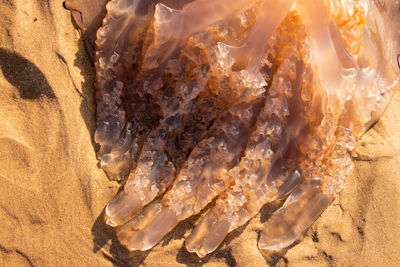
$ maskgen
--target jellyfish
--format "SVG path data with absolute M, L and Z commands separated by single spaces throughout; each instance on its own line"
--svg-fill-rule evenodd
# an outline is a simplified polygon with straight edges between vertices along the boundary
M 300 239 L 346 184 L 346 177 L 353 172 L 352 156 L 360 138 L 381 116 L 399 83 L 398 51 L 398 36 L 395 31 L 399 26 L 398 1 L 348 0 L 238 0 L 234 1 L 222 0 L 94 0 L 90 1 L 68 0 L 63 4 L 71 10 L 78 26 L 85 30 L 92 45 L 96 75 L 97 127 L 94 138 L 99 147 L 97 154 L 101 166 L 111 179 L 122 181 L 124 187 L 109 203 L 105 210 L 106 223 L 116 228 L 118 240 L 129 250 L 149 250 L 181 221 L 201 212 L 204 214 L 184 243 L 187 250 L 203 257 L 217 249 L 227 235 L 256 216 L 264 205 L 281 198 L 284 204 L 266 221 L 258 242 L 260 251 L 278 250 L 289 246 Z

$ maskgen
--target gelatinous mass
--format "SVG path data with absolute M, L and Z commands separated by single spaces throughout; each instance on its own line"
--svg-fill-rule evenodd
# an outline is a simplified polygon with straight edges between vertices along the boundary
M 119 241 L 130 250 L 149 250 L 181 221 L 203 210 L 209 203 L 213 203 L 186 240 L 186 249 L 202 257 L 216 249 L 228 233 L 252 219 L 266 203 L 286 197 L 284 204 L 267 221 L 258 243 L 260 250 L 275 250 L 286 247 L 299 239 L 345 185 L 346 176 L 353 171 L 351 154 L 360 136 L 374 124 L 386 107 L 399 81 L 397 62 L 398 47 L 398 1 L 346 0 L 171 0 L 167 1 L 123 0 L 67 0 L 64 5 L 73 12 L 77 24 L 87 32 L 89 40 L 97 30 L 94 61 L 96 72 L 97 126 L 95 141 L 100 147 L 97 154 L 102 167 L 110 178 L 125 181 L 123 189 L 106 207 L 106 223 L 115 227 Z

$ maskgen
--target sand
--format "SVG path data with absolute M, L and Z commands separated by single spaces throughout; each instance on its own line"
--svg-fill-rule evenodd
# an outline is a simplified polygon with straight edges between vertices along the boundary
M 141 264 L 149 266 L 268 266 L 268 264 L 280 266 L 396 266 L 400 261 L 400 151 L 400 94 L 398 90 L 382 119 L 363 137 L 355 159 L 356 167 L 355 173 L 350 177 L 346 188 L 310 229 L 302 242 L 284 252 L 283 259 L 272 255 L 264 257 L 257 249 L 258 232 L 271 212 L 271 207 L 267 207 L 251 222 L 229 236 L 217 252 L 201 260 L 183 249 L 183 242 L 198 216 L 182 223 L 152 250 L 148 252 L 130 254 L 118 244 L 112 230 L 103 223 L 104 207 L 119 189 L 118 183 L 110 181 L 99 167 L 96 159 L 93 138 L 95 127 L 95 107 L 92 66 L 86 52 L 81 34 L 72 21 L 70 13 L 62 8 L 62 0 L 2 0 L 0 4 L 0 244 L 0 266 L 137 266 Z

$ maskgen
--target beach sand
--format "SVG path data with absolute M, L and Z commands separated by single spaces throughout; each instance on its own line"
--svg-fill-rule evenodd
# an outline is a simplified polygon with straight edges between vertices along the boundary
M 182 223 L 149 252 L 129 253 L 118 244 L 111 228 L 106 227 L 103 221 L 104 206 L 117 192 L 119 184 L 109 180 L 99 166 L 96 158 L 93 137 L 95 126 L 94 74 L 81 34 L 72 21 L 70 13 L 62 8 L 62 0 L 2 0 L 0 4 L 0 244 L 0 266 L 136 266 L 140 264 L 151 266 L 263 266 L 273 265 L 282 266 L 397 266 L 400 261 L 400 122 L 400 94 L 398 90 L 381 120 L 362 138 L 355 161 L 356 168 L 345 189 L 309 230 L 301 242 L 284 252 L 283 259 L 272 255 L 263 256 L 257 248 L 258 231 L 271 213 L 271 206 L 267 207 L 251 222 L 229 236 L 217 252 L 202 259 L 185 251 L 183 245 L 184 237 L 188 235 L 198 216 Z

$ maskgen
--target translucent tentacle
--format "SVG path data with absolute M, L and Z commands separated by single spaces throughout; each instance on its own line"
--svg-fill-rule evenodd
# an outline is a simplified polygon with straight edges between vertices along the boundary
M 150 131 L 157 126 L 161 116 L 159 108 L 160 102 L 165 93 L 161 92 L 163 85 L 162 79 L 169 74 L 158 72 L 147 72 L 142 70 L 139 65 L 143 58 L 143 51 L 146 47 L 145 42 L 152 37 L 147 37 L 146 30 L 152 20 L 153 10 L 149 2 L 137 0 L 112 0 L 107 5 L 107 15 L 104 21 L 104 25 L 98 31 L 97 36 L 96 71 L 97 75 L 96 79 L 97 117 L 98 123 L 95 135 L 95 140 L 100 146 L 97 155 L 103 168 L 111 178 L 118 180 L 125 177 L 134 165 L 143 143 Z M 171 86 L 175 85 L 176 81 L 171 81 Z
M 356 61 L 347 51 L 342 41 L 340 34 L 334 21 L 330 21 L 329 10 L 324 1 L 318 0 L 307 1 L 299 0 L 296 5 L 297 8 L 305 25 L 310 48 L 310 56 L 305 49 L 302 53 L 302 57 L 306 63 L 305 70 L 305 78 L 302 87 L 302 98 L 307 122 L 309 126 L 309 134 L 297 144 L 304 156 L 304 161 L 300 163 L 303 177 L 307 180 L 325 175 L 321 169 L 327 159 L 335 144 L 337 134 L 341 129 L 339 122 L 342 115 L 345 110 L 346 102 L 350 99 L 352 94 L 356 88 L 356 79 L 359 74 L 359 67 Z M 344 177 L 337 179 L 326 178 L 326 182 L 330 183 L 332 191 L 339 190 L 344 186 Z M 315 12 L 310 11 L 315 8 Z M 334 170 L 337 166 L 332 166 Z
M 198 0 L 186 5 L 182 10 L 174 10 L 162 4 L 156 6 L 154 26 L 156 39 L 147 51 L 144 63 L 144 68 L 149 69 L 156 68 L 170 56 L 172 52 L 186 40 L 190 36 L 194 33 L 206 29 L 206 27 L 222 20 L 257 2 L 257 0 L 238 0 L 234 1 L 224 0 Z
M 346 176 L 352 172 L 353 166 L 349 152 L 355 149 L 356 141 L 355 136 L 362 134 L 365 130 L 369 120 L 374 117 L 382 102 L 386 102 L 388 98 L 385 91 L 391 91 L 399 79 L 393 76 L 393 65 L 385 63 L 385 70 L 381 69 L 376 58 L 381 58 L 383 63 L 387 57 L 378 54 L 384 51 L 380 48 L 382 40 L 375 38 L 372 32 L 377 30 L 380 23 L 367 23 L 364 33 L 364 39 L 356 58 L 343 57 L 346 51 L 345 46 L 339 36 L 336 25 L 330 23 L 330 33 L 333 46 L 329 49 L 335 50 L 339 61 L 344 66 L 354 66 L 355 74 L 354 87 L 349 87 L 344 95 L 336 95 L 331 93 L 327 87 L 318 87 L 318 82 L 311 85 L 303 84 L 305 105 L 312 135 L 298 146 L 306 156 L 304 161 L 299 163 L 302 169 L 302 174 L 306 182 L 295 190 L 287 200 L 282 208 L 275 213 L 267 223 L 259 241 L 259 247 L 263 250 L 277 250 L 291 245 L 303 235 L 307 229 L 329 204 L 338 191 L 344 186 Z M 330 118 L 326 116 L 326 108 L 323 103 L 328 103 L 328 108 L 331 104 L 330 113 L 334 110 L 336 114 Z M 311 64 L 315 75 L 320 75 L 315 64 Z M 313 119 L 313 117 L 324 117 L 320 121 Z M 378 81 L 386 81 L 378 85 L 374 83 Z M 379 21 L 381 17 L 378 15 L 373 16 Z M 369 11 L 377 10 L 371 5 Z M 377 55 L 368 59 L 364 56 Z M 310 94 L 309 88 L 313 88 Z M 313 58 L 312 62 L 318 59 Z M 369 70 L 373 70 L 373 75 Z M 343 96 L 348 96 L 343 100 Z
M 230 105 L 235 100 L 228 97 L 218 97 L 212 92 L 208 84 L 211 75 L 209 66 L 200 64 L 200 60 L 207 55 L 205 50 L 212 50 L 206 46 L 202 46 L 186 44 L 180 51 L 176 58 L 168 60 L 166 67 L 162 76 L 158 78 L 158 81 L 144 82 L 144 91 L 154 96 L 155 102 L 160 103 L 160 110 L 162 114 L 162 118 L 156 128 L 150 132 L 144 144 L 136 166 L 132 170 L 124 189 L 120 194 L 123 198 L 118 195 L 114 198 L 122 201 L 112 201 L 107 207 L 106 211 L 107 223 L 114 226 L 122 224 L 140 211 L 142 207 L 164 192 L 175 178 L 177 173 L 181 168 L 188 155 L 195 145 L 204 138 L 211 124 L 218 116 L 223 106 Z M 123 207 L 130 204 L 123 201 L 132 201 L 128 194 L 132 194 L 132 199 L 138 200 L 132 206 L 132 211 Z M 223 84 L 219 85 L 213 84 L 219 90 L 230 90 L 229 85 Z M 202 39 L 203 43 L 211 43 L 210 48 L 217 42 L 208 37 Z M 186 77 L 181 77 L 184 69 Z
M 152 203 L 144 209 L 140 216 L 134 218 L 126 224 L 121 227 L 117 230 L 117 235 L 119 240 L 123 245 L 131 250 L 140 250 L 144 251 L 151 248 L 161 240 L 163 236 L 174 228 L 179 222 L 174 212 L 169 208 L 157 201 Z
M 290 195 L 281 208 L 275 212 L 272 216 L 266 223 L 263 231 L 260 237 L 259 246 L 260 250 L 278 250 L 289 246 L 302 237 L 311 225 L 329 205 L 338 192 L 343 186 L 345 177 L 351 173 L 353 169 L 353 164 L 349 152 L 353 150 L 355 146 L 355 140 L 351 132 L 347 129 L 339 126 L 335 136 L 335 141 L 327 149 L 326 154 L 322 154 L 319 160 L 311 162 L 300 162 L 304 183 L 296 188 Z M 315 166 L 315 162 L 324 162 L 319 165 Z
M 126 87 L 132 82 L 124 75 L 127 69 L 131 69 L 135 61 L 138 57 L 137 44 L 140 40 L 141 27 L 145 22 L 145 16 L 128 15 L 135 13 L 139 1 L 137 0 L 128 3 L 126 0 L 115 0 L 110 2 L 107 6 L 108 13 L 104 21 L 104 26 L 98 30 L 96 61 L 95 65 L 97 74 L 96 78 L 97 120 L 97 127 L 94 138 L 96 143 L 100 145 L 97 155 L 101 162 L 102 166 L 110 177 L 115 179 L 119 179 L 128 173 L 132 162 L 132 157 L 138 149 L 135 145 L 136 132 L 138 128 L 136 123 L 127 124 L 126 111 L 121 105 L 122 101 L 122 96 Z M 132 36 L 131 41 L 124 38 L 125 34 Z
M 362 39 L 360 38 L 359 52 L 357 55 L 357 62 L 361 70 L 357 78 L 357 90 L 352 91 L 352 96 L 346 105 L 346 115 L 343 116 L 342 121 L 343 125 L 354 130 L 356 136 L 360 136 L 373 125 L 382 114 L 390 100 L 394 90 L 399 84 L 400 78 L 396 61 L 396 50 L 392 47 L 398 47 L 399 43 L 398 38 L 395 38 L 395 34 L 399 34 L 394 30 L 395 26 L 399 27 L 400 23 L 398 16 L 394 15 L 396 8 L 394 8 L 395 3 L 390 1 L 371 1 L 364 14 L 365 18 L 365 28 L 363 28 Z
M 143 146 L 136 168 L 130 175 L 123 189 L 114 199 L 122 199 L 119 201 L 111 201 L 106 208 L 107 223 L 113 226 L 122 224 L 141 211 L 142 207 L 164 192 L 174 179 L 176 175 L 176 171 L 180 169 L 188 152 L 202 139 L 206 132 L 201 133 L 192 123 L 193 116 L 202 116 L 203 107 L 198 107 L 203 96 L 198 99 L 200 93 L 204 92 L 207 80 L 207 70 L 202 70 L 198 68 L 193 71 L 201 76 L 202 80 L 195 80 L 179 82 L 176 89 L 177 97 L 170 97 L 170 105 L 163 108 L 164 118 L 160 121 L 159 126 L 150 133 Z M 188 131 L 196 131 L 196 135 L 188 138 L 190 134 L 184 135 L 185 128 Z M 202 122 L 206 124 L 213 119 L 209 116 L 209 120 Z M 124 208 L 132 204 L 132 210 Z M 180 139 L 181 146 L 176 144 L 178 139 Z M 198 110 L 194 110 L 197 106 Z
M 261 250 L 278 250 L 289 246 L 299 239 L 310 226 L 315 221 L 331 202 L 333 197 L 322 192 L 322 179 L 313 179 L 308 182 L 301 185 L 291 194 L 280 209 L 275 212 L 267 222 L 266 226 L 261 234 L 258 245 Z
M 305 156 L 299 164 L 304 181 L 288 198 L 282 208 L 275 212 L 273 216 L 267 222 L 259 241 L 259 247 L 263 250 L 277 250 L 289 246 L 299 239 L 329 204 L 338 191 L 344 186 L 346 176 L 352 171 L 353 167 L 349 153 L 354 149 L 356 142 L 352 129 L 347 128 L 342 125 L 343 117 L 349 111 L 345 103 L 352 98 L 354 90 L 360 89 L 356 79 L 362 77 L 358 63 L 347 51 L 335 24 L 328 21 L 328 16 L 323 14 L 323 2 L 318 0 L 313 4 L 320 5 L 322 13 L 315 12 L 313 17 L 303 9 L 304 2 L 300 2 L 299 6 L 311 40 L 315 38 L 314 43 L 311 42 L 311 64 L 314 81 L 308 84 L 307 79 L 303 83 L 303 99 L 306 112 L 306 119 L 309 124 L 310 134 L 297 145 Z M 329 73 L 324 73 L 319 69 L 318 62 L 322 56 L 321 51 L 325 51 L 327 61 L 334 59 L 336 66 L 331 66 L 332 76 L 336 75 L 337 81 L 329 81 Z M 347 84 L 350 80 L 354 80 L 353 88 Z M 306 66 L 306 76 L 310 73 Z M 350 76 L 346 71 L 351 69 Z M 307 55 L 303 54 L 303 58 L 307 59 Z M 315 40 L 321 41 L 318 45 Z M 333 86 L 337 86 L 333 92 Z M 312 4 L 310 0 L 307 4 Z
M 247 66 L 245 69 L 256 77 L 261 65 L 261 58 L 263 57 L 266 44 L 269 39 L 278 26 L 280 25 L 286 16 L 294 2 L 294 0 L 284 0 L 282 1 L 264 1 L 263 6 L 257 13 L 257 20 L 249 36 L 245 41 L 245 44 L 239 47 L 235 47 L 222 44 L 228 52 L 228 56 L 232 56 L 235 61 L 235 64 L 242 66 Z
M 337 32 L 331 32 L 331 23 L 329 15 L 329 8 L 320 0 L 298 0 L 296 7 L 302 15 L 302 20 L 309 34 L 310 50 L 312 58 L 312 67 L 314 74 L 316 83 L 321 86 L 326 93 L 332 98 L 345 100 L 354 86 L 354 81 L 358 71 L 358 67 L 352 58 L 343 46 L 337 45 L 335 39 L 341 39 Z
M 253 124 L 261 104 L 259 100 L 251 103 L 241 103 L 228 110 L 226 114 L 216 122 L 211 131 L 211 137 L 203 141 L 195 147 L 179 174 L 172 187 L 162 198 L 162 212 L 153 216 L 149 223 L 138 228 L 132 229 L 128 226 L 124 227 L 124 231 L 129 240 L 119 238 L 130 250 L 145 250 L 152 247 L 180 221 L 185 219 L 198 212 L 208 204 L 217 195 L 228 188 L 231 182 L 231 177 L 227 175 L 227 171 L 235 165 L 244 149 Z M 166 220 L 166 227 L 157 227 L 157 222 Z M 145 216 L 142 213 L 139 217 Z
M 251 135 L 245 152 L 238 166 L 229 171 L 234 178 L 235 183 L 223 194 L 218 198 L 215 206 L 205 216 L 186 240 L 186 247 L 189 252 L 196 252 L 198 256 L 203 257 L 217 248 L 227 234 L 245 223 L 258 213 L 262 206 L 267 202 L 287 195 L 300 183 L 301 179 L 299 172 L 295 169 L 296 151 L 290 151 L 292 147 L 297 145 L 290 140 L 301 139 L 305 129 L 305 119 L 301 107 L 300 95 L 302 74 L 302 64 L 298 45 L 305 39 L 304 30 L 298 26 L 298 17 L 291 15 L 279 31 L 284 37 L 281 41 L 284 46 L 280 52 L 277 61 L 277 70 L 274 74 L 271 86 L 268 91 L 266 103 L 257 119 L 256 129 Z

